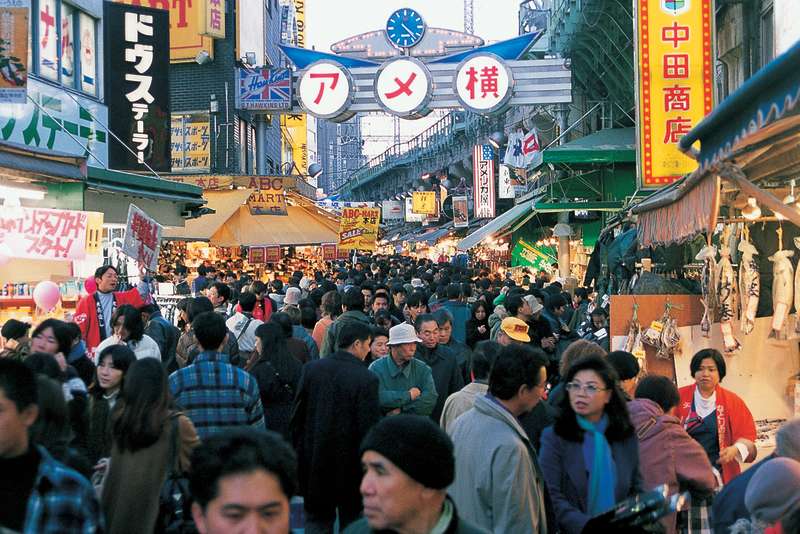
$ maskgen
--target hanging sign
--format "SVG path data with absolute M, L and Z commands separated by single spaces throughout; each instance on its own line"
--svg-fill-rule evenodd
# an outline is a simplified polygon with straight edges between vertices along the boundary
M 265 262 L 265 247 L 249 247 L 248 252 L 248 263 L 251 265 L 263 265 Z
M 247 69 L 239 68 L 236 73 L 237 81 L 236 108 L 243 110 L 289 110 L 292 106 L 292 94 L 291 73 L 290 69 L 271 69 L 265 68 Z
M 271 245 L 265 247 L 265 254 L 264 258 L 266 263 L 278 263 L 281 259 L 281 247 L 278 245 Z
M 382 216 L 383 221 L 394 220 L 403 220 L 404 216 L 403 209 L 403 202 L 395 200 L 388 200 L 381 202 Z
M 7 256 L 14 259 L 80 260 L 85 258 L 87 234 L 89 227 L 90 212 L 26 207 L 4 208 L 0 212 L 0 247 L 9 249 Z
M 375 250 L 380 219 L 380 208 L 344 208 L 340 220 L 340 226 L 338 248 L 340 250 L 357 250 L 370 251 Z
M 376 98 L 386 111 L 402 118 L 418 118 L 428 114 L 427 106 L 432 97 L 433 79 L 428 69 L 420 60 L 410 57 L 402 57 L 385 62 L 379 69 L 374 84 Z
M 638 102 L 638 155 L 640 186 L 646 188 L 663 187 L 697 168 L 697 162 L 680 152 L 677 145 L 678 141 L 696 125 L 711 111 L 713 104 L 712 14 L 712 0 L 636 0 L 638 65 L 637 72 Z
M 429 191 L 423 192 L 412 192 L 412 213 L 417 214 L 434 215 L 438 213 L 436 202 L 436 196 L 435 192 Z
M 535 128 L 526 134 L 521 128 L 509 134 L 508 141 L 503 163 L 516 168 L 526 168 L 530 166 L 541 152 L 538 133 Z
M 106 98 L 109 111 L 109 129 L 119 135 L 124 143 L 132 150 L 133 154 L 119 143 L 112 143 L 109 147 L 109 165 L 114 168 L 146 172 L 151 170 L 169 172 L 171 167 L 169 71 L 169 20 L 167 11 L 111 2 L 104 2 L 104 21 L 106 50 L 105 59 Z
M 557 252 L 554 247 L 546 246 L 538 246 L 528 242 L 520 237 L 517 241 L 511 253 L 512 261 L 512 266 L 528 266 L 537 269 L 549 270 L 551 264 L 557 261 Z
M 172 114 L 171 123 L 171 164 L 172 172 L 208 172 L 210 168 L 210 128 L 209 115 L 205 113 L 196 113 L 192 114 Z
M 310 65 L 300 76 L 298 83 L 298 101 L 303 109 L 319 118 L 342 120 L 353 99 L 354 84 L 349 72 L 339 64 L 329 60 L 320 60 Z
M 260 184 L 260 189 L 252 192 L 247 202 L 251 215 L 276 215 L 285 216 L 288 214 L 287 210 L 283 180 L 281 177 L 271 177 L 273 178 Z
M 337 245 L 334 243 L 330 243 L 328 244 L 322 244 L 322 253 L 324 261 L 335 261 L 338 255 L 337 252 Z
M 212 38 L 225 39 L 225 0 L 201 0 L 201 4 L 205 4 L 204 8 L 201 12 L 202 18 L 200 22 L 200 26 L 202 30 L 202 34 Z
M 453 216 L 453 225 L 457 228 L 469 227 L 468 212 L 468 198 L 465 196 L 452 196 Z
M 512 183 L 510 168 L 508 165 L 502 164 L 499 167 L 498 190 L 498 197 L 505 199 L 515 198 L 515 189 Z
M 153 218 L 133 204 L 130 204 L 122 250 L 124 254 L 137 261 L 149 270 L 157 271 L 160 245 L 163 228 Z
M 405 207 L 404 211 L 405 215 L 405 222 L 421 222 L 425 220 L 426 216 L 423 214 L 415 214 L 413 211 L 413 202 L 411 196 L 404 199 Z
M 484 145 L 475 145 L 473 153 L 474 195 L 474 216 L 476 219 L 485 218 L 495 218 L 495 195 L 494 172 L 494 153 L 491 145 L 486 144 Z
M 28 38 L 29 16 L 30 9 L 29 0 L 0 0 L 0 54 L 0 64 L 6 63 L 0 69 L 0 104 L 23 104 L 27 103 L 28 61 Z
M 491 113 L 499 111 L 507 105 L 511 98 L 513 93 L 514 78 L 511 70 L 502 59 L 492 53 L 478 53 L 470 56 L 460 63 L 453 81 L 459 101 L 466 110 L 478 113 Z

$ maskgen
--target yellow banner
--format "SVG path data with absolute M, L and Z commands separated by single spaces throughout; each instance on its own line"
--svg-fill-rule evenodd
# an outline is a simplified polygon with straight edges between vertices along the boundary
M 338 250 L 352 250 L 375 251 L 380 219 L 380 208 L 343 208 L 340 220 L 340 226 Z
M 183 172 L 190 171 L 201 172 L 210 170 L 210 130 L 209 115 L 205 113 L 195 114 L 172 114 L 171 121 L 171 157 L 172 161 L 171 168 L 173 172 Z
M 86 242 L 86 255 L 102 255 L 102 228 L 104 220 L 104 214 L 100 212 L 88 212 Z
M 206 36 L 201 35 L 203 30 L 201 24 L 206 7 L 204 2 L 188 0 L 115 0 L 130 5 L 145 5 L 153 8 L 169 10 L 170 30 L 170 63 L 193 62 L 200 51 L 205 50 L 213 59 L 213 40 Z
M 638 93 L 638 143 L 641 186 L 647 188 L 659 187 L 671 183 L 697 167 L 696 162 L 678 150 L 677 144 L 681 137 L 702 120 L 713 107 L 712 0 L 636 0 L 637 12 L 638 67 L 637 71 Z
M 204 4 L 203 14 L 203 18 L 201 23 L 202 33 L 210 38 L 225 39 L 225 0 L 200 0 L 201 4 Z
M 416 214 L 437 215 L 436 196 L 435 192 L 429 192 L 412 192 L 412 213 Z
M 290 146 L 291 150 L 291 157 L 300 172 L 303 173 L 308 169 L 309 164 L 307 140 L 307 119 L 306 114 L 296 114 L 282 115 L 281 120 L 286 132 L 284 139 L 285 146 Z M 301 48 L 305 48 L 305 0 L 293 0 L 295 11 L 295 22 L 297 33 L 297 46 Z M 285 150 L 284 155 L 289 151 Z

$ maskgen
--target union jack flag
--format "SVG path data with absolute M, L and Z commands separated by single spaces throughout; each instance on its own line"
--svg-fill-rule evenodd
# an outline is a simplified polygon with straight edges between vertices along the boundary
M 250 70 L 240 69 L 238 93 L 239 107 L 243 109 L 291 109 L 291 98 L 292 88 L 291 71 L 287 69 L 262 69 Z

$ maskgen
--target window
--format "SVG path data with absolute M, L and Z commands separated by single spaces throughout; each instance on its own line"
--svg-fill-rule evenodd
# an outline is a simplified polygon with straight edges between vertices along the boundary
M 761 42 L 761 68 L 774 59 L 775 52 L 774 33 L 774 11 L 771 1 L 761 12 L 760 26 Z
M 91 95 L 97 95 L 96 29 L 97 23 L 94 18 L 71 5 L 55 0 L 33 0 L 33 12 L 38 14 L 32 17 L 30 51 L 34 73 L 46 79 Z

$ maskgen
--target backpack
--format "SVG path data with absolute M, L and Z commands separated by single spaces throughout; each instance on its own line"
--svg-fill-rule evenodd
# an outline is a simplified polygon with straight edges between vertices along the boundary
M 192 501 L 188 478 L 180 469 L 178 463 L 178 442 L 179 438 L 178 419 L 179 413 L 172 415 L 172 435 L 169 450 L 166 479 L 159 492 L 158 515 L 154 532 L 168 534 L 198 534 L 194 523 L 191 512 Z

